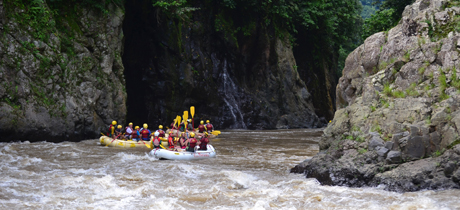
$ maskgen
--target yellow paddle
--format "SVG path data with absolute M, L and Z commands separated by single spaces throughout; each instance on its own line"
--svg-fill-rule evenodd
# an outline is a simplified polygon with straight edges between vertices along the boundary
M 106 135 L 104 133 L 100 133 L 104 136 Z
M 141 139 L 140 139 L 144 144 L 147 148 L 151 149 L 151 146 L 147 144 Z
M 108 147 L 108 145 L 109 145 L 121 135 L 121 132 L 118 136 L 113 139 L 110 143 L 105 146 Z
M 192 125 L 194 131 L 194 121 L 195 107 L 193 106 L 190 107 L 190 111 L 192 118 Z
M 212 131 L 211 134 L 216 135 L 216 136 L 222 133 L 219 131 Z
M 184 130 L 186 131 L 187 129 L 187 123 L 188 115 L 188 111 L 184 111 L 184 115 L 183 116 L 185 128 Z
M 179 131 L 180 130 L 180 126 L 181 118 L 180 116 L 177 116 L 177 125 L 178 123 L 177 127 Z

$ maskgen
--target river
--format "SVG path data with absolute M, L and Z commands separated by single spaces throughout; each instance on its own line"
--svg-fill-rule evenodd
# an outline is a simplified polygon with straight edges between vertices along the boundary
M 460 209 L 460 190 L 426 191 L 402 193 L 384 191 L 380 188 L 353 188 L 334 186 L 322 186 L 314 179 L 306 179 L 302 174 L 292 174 L 288 171 L 298 163 L 317 153 L 321 129 L 302 129 L 296 130 L 251 131 L 243 130 L 225 131 L 210 143 L 217 149 L 217 158 L 193 161 L 180 161 L 158 160 L 148 155 L 148 149 L 121 149 L 101 146 L 96 139 L 77 142 L 66 142 L 58 143 L 40 142 L 32 143 L 26 142 L 0 143 L 1 172 L 0 187 L 0 209 L 190 209 L 420 209 Z

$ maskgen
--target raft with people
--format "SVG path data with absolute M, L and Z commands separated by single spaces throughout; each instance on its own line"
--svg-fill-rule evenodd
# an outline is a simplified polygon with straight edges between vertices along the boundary
M 216 156 L 216 152 L 213 146 L 209 144 L 207 146 L 207 150 L 199 150 L 197 145 L 194 152 L 192 152 L 184 150 L 179 151 L 163 149 L 154 149 L 150 151 L 149 155 L 159 159 L 162 160 L 164 159 L 169 160 L 197 160 L 202 159 L 215 158 Z
M 128 140 L 118 139 L 114 139 L 110 137 L 106 136 L 101 136 L 99 139 L 102 146 L 116 147 L 125 148 L 149 148 L 150 141 L 143 141 L 145 142 L 139 141 Z

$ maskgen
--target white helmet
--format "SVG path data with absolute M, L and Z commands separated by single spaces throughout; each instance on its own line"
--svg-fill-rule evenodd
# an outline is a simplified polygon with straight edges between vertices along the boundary
M 157 137 L 159 136 L 159 132 L 157 131 L 153 134 Z

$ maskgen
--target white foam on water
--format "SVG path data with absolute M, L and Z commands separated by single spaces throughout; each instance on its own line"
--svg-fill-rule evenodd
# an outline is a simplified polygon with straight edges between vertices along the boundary
M 296 144 L 289 144 L 283 149 L 276 145 L 264 147 L 264 152 L 252 148 L 262 143 L 265 135 L 279 135 L 274 132 L 259 131 L 260 135 L 250 134 L 259 137 L 250 139 L 248 145 L 241 146 L 242 140 L 224 139 L 213 144 L 216 148 L 222 148 L 217 158 L 197 161 L 160 161 L 141 151 L 98 147 L 94 141 L 58 144 L 43 142 L 26 145 L 22 143 L 0 143 L 0 178 L 0 209 L 118 209 L 122 210 L 135 209 L 352 209 L 455 209 L 460 207 L 457 201 L 460 196 L 460 190 L 434 191 L 425 191 L 409 193 L 400 193 L 384 191 L 381 186 L 376 188 L 353 188 L 334 186 L 323 186 L 315 179 L 307 179 L 301 174 L 290 174 L 287 169 L 294 166 L 297 159 L 302 160 L 307 157 L 292 155 L 283 151 L 296 149 Z M 234 136 L 246 131 L 227 132 Z M 79 154 L 78 160 L 71 154 Z
M 256 180 L 258 178 L 254 176 L 240 171 L 238 171 L 223 170 L 219 173 L 225 176 L 231 181 L 232 181 L 231 186 L 235 188 L 239 188 L 240 185 L 241 186 L 245 188 L 246 188 L 253 183 L 252 182 Z M 239 186 L 234 185 L 236 184 L 239 185 Z

